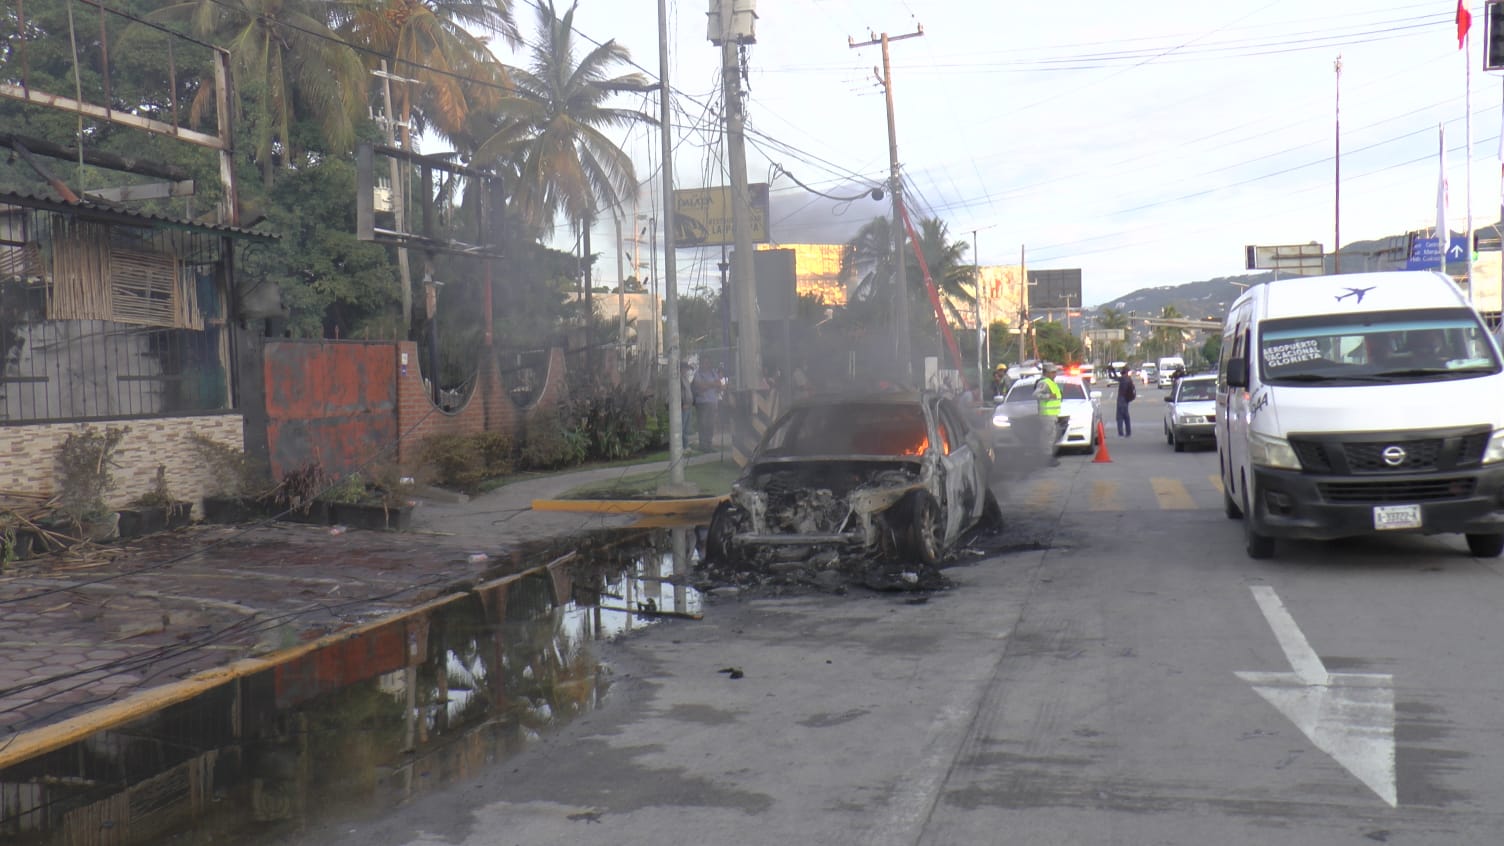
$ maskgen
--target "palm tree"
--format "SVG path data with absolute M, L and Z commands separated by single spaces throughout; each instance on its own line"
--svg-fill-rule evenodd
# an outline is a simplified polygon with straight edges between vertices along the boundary
M 975 267 L 964 259 L 971 246 L 964 241 L 948 241 L 948 225 L 937 218 L 925 218 L 920 221 L 917 243 L 940 296 L 943 307 L 949 312 L 952 325 L 959 326 L 965 323 L 957 304 L 971 306 L 977 301 L 972 289 L 975 282 Z M 912 253 L 907 256 L 907 278 L 917 294 L 924 299 L 925 307 L 921 313 L 932 311 L 924 288 L 925 282 L 918 261 Z
M 1131 322 L 1129 315 L 1119 309 L 1108 307 L 1103 307 L 1096 317 L 1097 326 L 1103 329 L 1117 329 L 1124 330 L 1125 340 L 1112 340 L 1106 346 L 1107 361 L 1125 360 L 1127 355 L 1127 343 L 1126 339 Z
M 502 103 L 508 81 L 507 69 L 495 60 L 480 34 L 500 36 L 508 45 L 515 46 L 521 41 L 513 16 L 512 0 L 358 0 L 342 9 L 343 19 L 338 29 L 349 42 L 367 50 L 369 56 L 389 59 L 391 72 L 397 77 L 417 79 L 416 85 L 398 81 L 394 86 L 398 97 L 394 109 L 402 131 L 402 147 L 408 147 L 411 130 L 431 127 L 451 140 L 464 135 L 472 110 L 493 111 Z
M 347 152 L 354 145 L 356 124 L 366 105 L 367 75 L 354 49 L 339 38 L 328 26 L 335 8 L 332 0 L 186 0 L 154 11 L 149 17 L 155 20 L 186 21 L 196 36 L 224 45 L 231 52 L 232 68 L 240 96 L 234 106 L 248 122 L 253 138 L 253 154 L 262 167 L 264 183 L 271 185 L 276 157 L 285 168 L 299 152 L 293 126 L 300 117 L 315 121 L 330 152 Z M 213 86 L 202 86 L 192 105 L 192 117 L 199 120 L 212 106 Z
M 573 22 L 574 4 L 559 18 L 552 0 L 537 5 L 539 38 L 532 48 L 530 68 L 511 71 L 518 94 L 502 103 L 502 123 L 477 149 L 475 158 L 481 161 L 502 160 L 516 176 L 512 194 L 513 213 L 536 231 L 548 229 L 561 214 L 578 229 L 588 226 L 597 210 L 616 205 L 636 192 L 638 183 L 631 158 L 602 131 L 652 119 L 639 112 L 601 105 L 615 90 L 646 85 L 640 73 L 609 77 L 613 66 L 630 61 L 629 50 L 611 40 L 593 48 L 576 62 Z
M 892 229 L 890 219 L 883 217 L 875 217 L 861 228 L 847 244 L 843 253 L 841 273 L 844 278 L 857 280 L 849 298 L 854 302 L 863 302 L 879 298 L 894 273 Z

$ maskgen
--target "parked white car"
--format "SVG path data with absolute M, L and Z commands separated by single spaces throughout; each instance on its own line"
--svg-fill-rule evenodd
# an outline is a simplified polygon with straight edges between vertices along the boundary
M 1031 450 L 1037 442 L 1038 404 L 1032 395 L 1038 378 L 1020 379 L 1011 387 L 1003 402 L 995 409 L 993 419 L 994 443 L 999 451 L 1022 448 Z M 1063 450 L 1073 448 L 1088 451 L 1096 447 L 1100 421 L 1100 391 L 1089 391 L 1080 377 L 1059 376 L 1055 379 L 1062 392 L 1061 416 L 1067 418 L 1067 426 L 1056 444 Z

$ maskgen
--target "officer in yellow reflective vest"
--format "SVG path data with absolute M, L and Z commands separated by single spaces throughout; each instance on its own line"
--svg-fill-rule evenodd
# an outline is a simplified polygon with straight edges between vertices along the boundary
M 1043 456 L 1047 459 L 1050 466 L 1058 466 L 1057 443 L 1059 435 L 1058 422 L 1062 406 L 1062 392 L 1055 379 L 1058 370 L 1055 365 L 1046 363 L 1042 367 L 1042 374 L 1035 386 L 1033 394 L 1038 403 L 1041 445 Z

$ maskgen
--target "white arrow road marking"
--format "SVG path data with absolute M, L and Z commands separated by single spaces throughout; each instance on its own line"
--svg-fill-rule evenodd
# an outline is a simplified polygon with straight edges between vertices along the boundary
M 1329 755 L 1391 806 L 1397 806 L 1395 765 L 1393 677 L 1387 674 L 1329 673 L 1273 589 L 1267 586 L 1250 586 L 1254 596 L 1294 672 L 1235 672 L 1238 677 L 1254 686 L 1254 690 L 1295 724 L 1316 747 Z

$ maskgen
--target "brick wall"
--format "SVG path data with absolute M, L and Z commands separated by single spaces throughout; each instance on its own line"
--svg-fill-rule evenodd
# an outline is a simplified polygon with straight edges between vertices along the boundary
M 65 438 L 92 425 L 100 431 L 111 425 L 130 429 L 115 452 L 114 489 L 107 494 L 107 503 L 118 508 L 154 488 L 158 465 L 164 466 L 169 491 L 176 498 L 193 502 L 197 512 L 200 499 L 217 488 L 213 468 L 206 466 L 188 437 L 193 432 L 239 449 L 243 444 L 242 417 L 238 414 L 128 420 L 113 423 L 0 426 L 0 491 L 47 494 L 56 492 L 55 457 Z

